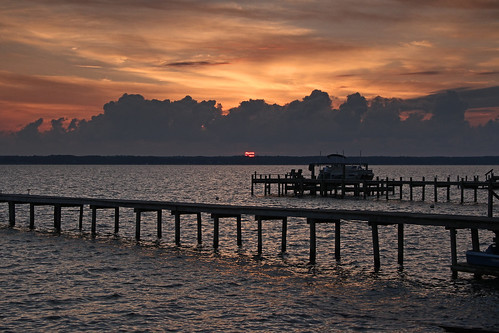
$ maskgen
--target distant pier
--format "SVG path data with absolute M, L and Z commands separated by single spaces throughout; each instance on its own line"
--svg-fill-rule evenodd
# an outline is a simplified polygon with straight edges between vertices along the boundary
M 480 180 L 478 175 L 470 179 L 457 176 L 453 181 L 450 176 L 443 180 L 436 177 L 429 179 L 423 177 L 419 180 L 411 177 L 407 179 L 402 178 L 396 179 L 385 178 L 380 180 L 379 176 L 372 180 L 304 178 L 300 172 L 295 173 L 293 169 L 292 172 L 283 175 L 277 174 L 259 174 L 255 172 L 251 177 L 251 195 L 255 194 L 257 186 L 263 185 L 263 195 L 277 194 L 279 196 L 286 196 L 290 195 L 299 196 L 308 195 L 332 196 L 342 198 L 349 196 L 361 197 L 365 198 L 375 196 L 379 198 L 397 198 L 401 200 L 408 194 L 411 201 L 419 199 L 414 196 L 414 189 L 421 188 L 420 200 L 424 201 L 428 199 L 427 193 L 432 192 L 434 202 L 441 200 L 450 201 L 451 189 L 459 191 L 461 204 L 465 202 L 465 192 L 472 191 L 474 203 L 478 200 L 478 191 L 488 191 L 488 202 L 491 203 L 494 196 L 498 198 L 496 192 L 499 188 L 499 176 L 494 176 L 491 169 L 485 176 L 486 180 Z M 441 188 L 445 188 L 445 195 L 439 194 Z M 490 203 L 489 212 L 493 209 Z
M 445 228 L 450 231 L 450 253 L 452 274 L 456 277 L 458 271 L 472 272 L 477 275 L 486 274 L 499 276 L 499 269 L 493 267 L 475 266 L 457 262 L 457 243 L 456 236 L 457 230 L 466 229 L 470 231 L 472 249 L 479 251 L 478 230 L 489 230 L 499 235 L 499 219 L 491 215 L 486 217 L 440 214 L 428 214 L 396 212 L 347 210 L 262 207 L 188 203 L 138 200 L 100 199 L 31 195 L 0 194 L 0 202 L 8 203 L 8 222 L 10 227 L 16 227 L 16 209 L 20 206 L 29 206 L 29 229 L 35 229 L 36 206 L 53 206 L 53 225 L 55 233 L 60 233 L 62 229 L 61 209 L 65 207 L 75 207 L 79 209 L 78 227 L 82 231 L 84 227 L 84 208 L 91 209 L 90 233 L 94 238 L 97 234 L 97 214 L 99 210 L 109 209 L 114 210 L 114 232 L 118 235 L 120 226 L 120 209 L 133 209 L 135 216 L 135 237 L 138 242 L 141 237 L 141 213 L 146 212 L 157 212 L 156 230 L 158 239 L 162 238 L 163 211 L 169 211 L 174 217 L 175 243 L 178 247 L 181 242 L 181 233 L 182 217 L 194 215 L 197 226 L 197 243 L 202 244 L 202 213 L 209 214 L 213 228 L 213 249 L 219 248 L 219 227 L 220 219 L 235 219 L 237 232 L 237 245 L 241 246 L 243 241 L 241 235 L 241 216 L 253 216 L 257 224 L 257 245 L 256 253 L 259 258 L 263 253 L 263 225 L 265 221 L 272 220 L 282 221 L 281 253 L 287 252 L 287 233 L 288 221 L 290 217 L 306 219 L 309 229 L 308 237 L 310 246 L 309 251 L 309 263 L 313 266 L 316 262 L 317 250 L 316 237 L 316 228 L 325 223 L 335 223 L 335 260 L 341 260 L 341 227 L 343 221 L 367 222 L 371 229 L 374 264 L 375 271 L 381 268 L 378 226 L 396 225 L 398 236 L 398 264 L 403 268 L 404 256 L 404 225 L 436 226 Z M 184 223 L 188 223 L 184 217 Z

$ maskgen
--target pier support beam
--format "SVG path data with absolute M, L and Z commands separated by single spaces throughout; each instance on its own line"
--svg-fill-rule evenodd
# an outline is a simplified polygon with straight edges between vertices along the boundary
M 316 234 L 316 223 L 335 223 L 335 258 L 338 262 L 340 259 L 340 219 L 321 219 L 307 218 L 307 224 L 309 224 L 310 232 L 310 258 L 309 263 L 313 265 L 316 264 L 316 257 L 317 253 L 316 251 L 317 247 Z
M 119 230 L 119 207 L 116 207 L 115 209 L 114 218 L 115 216 L 114 227 L 114 233 L 117 234 L 118 234 Z
M 175 212 L 175 213 L 172 212 L 173 215 L 174 213 L 175 218 L 175 242 L 176 246 L 180 246 L 180 230 L 181 226 L 180 221 L 180 212 Z
M 457 244 L 456 235 L 457 233 L 456 228 L 449 228 L 450 232 L 451 255 L 451 265 L 456 267 L 457 263 Z M 457 271 L 453 270 L 452 271 L 452 278 L 457 278 Z
M 90 205 L 91 212 L 91 236 L 94 237 L 96 236 L 96 221 L 97 209 L 114 209 L 115 211 L 114 215 L 115 219 L 114 224 L 114 230 L 115 234 L 117 234 L 119 230 L 119 207 L 115 206 L 106 206 L 94 205 Z M 79 227 L 81 231 L 82 229 L 83 207 L 84 206 L 81 206 L 80 211 L 80 220 Z M 140 234 L 140 229 L 139 231 L 139 236 Z
M 9 216 L 9 225 L 10 227 L 14 227 L 16 222 L 16 216 L 15 207 L 15 203 L 13 202 L 8 202 Z
M 404 224 L 400 223 L 399 225 L 398 223 L 398 263 L 400 267 L 403 267 L 404 255 Z
M 80 205 L 79 220 L 78 227 L 80 231 L 82 230 L 83 226 L 83 220 L 84 210 L 84 206 L 82 205 Z
M 161 226 L 162 224 L 162 210 L 155 209 L 141 208 L 135 208 L 134 211 L 136 214 L 136 241 L 140 241 L 141 229 L 141 213 L 144 212 L 157 212 L 157 234 L 158 238 L 161 238 L 162 234 Z
M 162 238 L 162 210 L 157 210 L 157 238 L 160 239 Z
M 213 246 L 216 250 L 219 246 L 219 234 L 218 236 L 219 230 L 219 219 L 222 218 L 236 218 L 237 220 L 236 228 L 237 230 L 237 246 L 240 247 L 242 246 L 242 236 L 241 219 L 241 215 L 239 214 L 218 214 L 214 213 L 210 215 L 214 220 L 214 235 Z
M 137 243 L 140 239 L 141 229 L 141 215 L 142 211 L 139 209 L 135 209 L 136 217 L 136 231 L 135 236 Z
M 96 235 L 96 213 L 97 207 L 93 206 L 91 206 L 92 215 L 91 222 L 91 233 L 92 237 L 95 237 Z
M 283 254 L 286 250 L 287 222 L 287 217 L 279 216 L 262 216 L 258 215 L 254 217 L 257 221 L 257 254 L 260 258 L 262 254 L 263 241 L 262 232 L 262 221 L 265 220 L 281 220 L 282 222 L 282 236 L 281 251 Z
M 61 205 L 54 205 L 54 228 L 57 234 L 61 232 Z
M 471 228 L 472 246 L 472 250 L 475 251 L 479 252 L 480 251 L 479 238 L 478 229 Z
M 34 212 L 35 205 L 32 203 L 30 203 L 30 210 L 29 223 L 29 227 L 32 231 L 35 227 L 34 222 L 34 216 L 35 210 Z
M 181 215 L 191 215 L 195 214 L 197 217 L 197 242 L 199 246 L 202 242 L 202 226 L 201 213 L 199 212 L 191 212 L 175 210 L 171 210 L 171 215 L 174 215 L 175 219 L 175 242 L 176 246 L 180 246 L 181 242 L 181 236 L 180 238 L 181 232 L 181 221 L 180 219 Z M 218 232 L 216 229 L 217 235 L 213 237 L 218 237 Z
M 316 263 L 316 224 L 314 219 L 307 219 L 307 223 L 309 224 L 310 230 L 310 257 L 309 264 L 311 265 L 315 265 Z

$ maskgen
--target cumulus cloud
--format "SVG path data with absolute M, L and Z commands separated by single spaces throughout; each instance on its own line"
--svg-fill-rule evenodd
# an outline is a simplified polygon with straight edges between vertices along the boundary
M 476 91 L 449 91 L 411 100 L 377 97 L 369 100 L 359 93 L 349 95 L 344 103 L 337 108 L 332 107 L 333 98 L 327 92 L 315 90 L 300 100 L 295 100 L 284 105 L 270 104 L 261 99 L 244 101 L 224 114 L 219 104 L 213 100 L 199 102 L 188 96 L 178 101 L 162 100 L 149 100 L 140 95 L 125 94 L 116 101 L 112 101 L 104 105 L 102 113 L 88 120 L 59 118 L 50 120 L 50 130 L 42 132 L 43 118 L 34 121 L 15 133 L 1 133 L 0 138 L 0 154 L 39 155 L 51 154 L 152 155 L 164 156 L 183 155 L 236 155 L 250 149 L 266 155 L 315 155 L 321 152 L 325 153 L 343 151 L 352 155 L 362 151 L 364 155 L 412 155 L 416 156 L 445 155 L 497 155 L 497 144 L 499 137 L 499 119 L 491 120 L 483 126 L 473 127 L 465 120 L 465 112 L 470 105 L 476 105 L 473 99 L 496 93 L 496 89 Z M 496 97 L 489 97 L 487 105 L 494 104 Z

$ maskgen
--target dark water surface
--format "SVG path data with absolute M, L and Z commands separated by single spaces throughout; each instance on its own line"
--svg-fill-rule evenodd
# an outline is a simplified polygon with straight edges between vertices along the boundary
M 203 216 L 205 245 L 196 248 L 196 227 L 193 219 L 183 218 L 181 248 L 173 245 L 173 218 L 164 212 L 164 237 L 160 242 L 155 239 L 155 214 L 144 214 L 143 240 L 140 244 L 134 243 L 134 211 L 120 210 L 122 224 L 118 238 L 112 235 L 114 219 L 112 211 L 98 211 L 97 239 L 89 237 L 90 222 L 89 211 L 85 212 L 84 229 L 81 234 L 77 227 L 77 209 L 63 209 L 63 233 L 59 236 L 52 233 L 52 209 L 36 207 L 36 232 L 27 231 L 28 207 L 17 206 L 17 228 L 7 228 L 7 205 L 0 205 L 0 330 L 5 331 L 246 331 L 381 331 L 442 332 L 445 327 L 490 330 L 499 330 L 499 280 L 490 276 L 477 281 L 469 274 L 460 274 L 458 279 L 451 279 L 448 230 L 408 225 L 405 231 L 405 263 L 403 271 L 396 264 L 396 228 L 380 227 L 381 271 L 373 271 L 371 234 L 367 224 L 353 221 L 342 223 L 342 261 L 334 261 L 334 226 L 318 225 L 318 264 L 308 267 L 308 228 L 305 221 L 298 219 L 289 220 L 288 253 L 280 255 L 280 224 L 272 221 L 264 224 L 264 258 L 260 261 L 253 258 L 256 251 L 256 224 L 253 217 L 243 217 L 243 248 L 236 248 L 235 221 L 223 218 L 220 228 L 220 250 L 216 253 L 211 249 L 212 227 L 210 216 Z M 477 204 L 470 200 L 460 206 L 457 190 L 450 202 L 427 202 L 400 200 L 309 198 L 250 196 L 250 174 L 255 171 L 277 173 L 286 172 L 290 167 L 210 166 L 0 166 L 0 189 L 5 193 L 28 193 L 53 195 L 204 202 L 291 207 L 400 210 L 407 211 L 485 215 L 487 208 L 482 196 Z M 400 177 L 481 175 L 493 167 L 380 167 L 374 172 L 381 176 Z M 460 230 L 458 237 L 460 261 L 470 245 L 470 235 Z M 480 236 L 483 248 L 491 241 L 492 235 L 483 232 Z

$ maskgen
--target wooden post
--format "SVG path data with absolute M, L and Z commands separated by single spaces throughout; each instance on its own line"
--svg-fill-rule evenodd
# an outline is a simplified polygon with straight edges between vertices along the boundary
M 423 181 L 422 190 L 422 201 L 425 201 L 425 177 L 422 177 L 422 183 Z
M 214 217 L 214 223 L 213 242 L 213 246 L 215 250 L 218 249 L 219 243 L 219 218 L 216 214 Z
M 464 181 L 465 180 L 461 179 L 461 189 L 460 187 L 461 193 L 461 204 L 465 203 L 464 202 Z
M 61 231 L 61 205 L 56 205 L 58 204 L 54 205 L 54 228 L 57 233 L 60 233 Z
M 434 202 L 437 202 L 438 201 L 437 197 L 438 193 L 437 180 L 437 176 L 435 176 L 434 181 Z
M 476 204 L 477 200 L 477 193 L 478 185 L 474 185 L 474 201 Z M 478 182 L 478 179 L 474 179 L 475 182 Z
M 282 220 L 282 239 L 281 252 L 284 253 L 286 252 L 287 242 L 287 217 L 284 217 Z
M 137 209 L 135 210 L 136 214 L 136 236 L 135 234 L 136 241 L 138 241 L 140 240 L 140 236 L 141 218 L 141 210 L 139 209 Z
M 410 201 L 413 201 L 413 190 L 412 177 L 410 177 L 410 184 L 409 182 L 410 190 Z
M 14 228 L 16 220 L 15 203 L 13 202 L 8 202 L 9 214 L 9 226 Z
M 254 176 L 252 173 L 251 184 L 251 196 L 254 196 L 254 180 L 256 177 L 256 170 Z
M 388 187 L 389 178 L 387 177 L 386 177 L 386 200 L 390 199 L 389 198 L 389 193 L 388 189 L 389 185 Z
M 454 228 L 449 228 L 450 232 L 451 250 L 451 262 L 452 266 L 457 265 L 457 248 L 456 233 L 456 229 Z M 457 270 L 456 272 L 453 268 L 452 273 L 452 278 L 457 278 Z
M 259 217 L 257 219 L 258 226 L 257 224 L 257 255 L 260 256 L 262 255 L 262 219 L 263 218 Z
M 278 175 L 278 195 L 280 198 L 281 194 L 281 188 L 280 175 Z
M 492 177 L 489 181 L 489 194 L 487 206 L 487 215 L 488 217 L 492 217 L 493 214 L 494 216 L 493 204 L 494 206 L 494 190 L 492 187 Z
M 379 243 L 378 226 L 375 222 L 371 224 L 372 232 L 373 247 L 374 261 L 374 266 L 376 271 L 378 271 L 380 267 L 380 254 Z
M 35 227 L 34 222 L 34 211 L 35 205 L 31 203 L 30 204 L 30 216 L 29 227 L 32 231 Z
M 202 244 L 202 224 L 201 213 L 197 213 L 197 244 L 200 245 Z
M 480 251 L 479 238 L 478 229 L 473 228 L 471 229 L 472 243 L 472 250 L 475 251 L 479 252 Z
M 380 197 L 380 190 L 379 177 L 376 177 L 376 185 L 377 195 L 377 199 L 381 198 Z
M 91 234 L 93 238 L 94 237 L 96 236 L 96 212 L 97 208 L 95 206 L 91 206 L 92 212 L 91 230 Z
M 117 234 L 118 234 L 119 230 L 119 207 L 115 207 L 115 211 L 114 215 L 115 219 L 114 226 L 114 233 Z
M 447 201 L 450 201 L 450 185 L 447 185 Z M 447 183 L 450 183 L 450 177 L 447 177 Z
M 160 239 L 162 238 L 162 210 L 158 210 L 157 213 L 157 238 Z
M 403 198 L 403 186 L 402 182 L 403 180 L 401 176 L 400 178 L 400 200 L 404 199 Z
M 340 235 L 341 231 L 340 230 L 340 220 L 337 220 L 335 223 L 335 258 L 338 262 L 340 259 Z
M 314 219 L 309 218 L 307 221 L 309 225 L 310 229 L 310 260 L 309 264 L 314 265 L 316 264 L 316 224 Z
M 179 212 L 175 212 L 174 214 L 175 216 L 175 242 L 176 246 L 180 246 L 180 214 Z
M 78 227 L 81 232 L 83 225 L 83 219 L 84 207 L 82 204 L 80 207 L 79 218 L 79 222 Z
M 237 218 L 237 246 L 240 247 L 242 246 L 242 232 L 241 219 L 241 215 L 238 215 Z
M 401 268 L 403 266 L 404 254 L 404 225 L 403 223 L 399 223 L 398 226 L 398 263 Z

